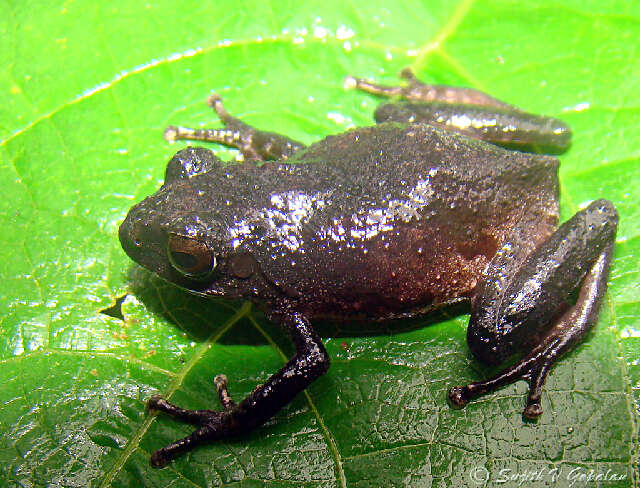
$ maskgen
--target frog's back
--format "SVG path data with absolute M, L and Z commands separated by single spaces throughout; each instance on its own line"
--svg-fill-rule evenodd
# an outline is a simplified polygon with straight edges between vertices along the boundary
M 557 160 L 551 157 L 512 152 L 424 125 L 382 124 L 328 137 L 300 153 L 292 164 L 276 163 L 281 170 L 285 168 L 308 186 L 305 194 L 321 195 L 322 202 L 305 215 L 296 234 L 296 246 L 277 251 L 271 241 L 269 249 L 262 249 L 260 258 L 270 260 L 274 280 L 294 284 L 301 300 L 307 300 L 312 313 L 358 314 L 378 318 L 409 313 L 413 310 L 453 301 L 471 294 L 488 263 L 514 226 L 525 217 L 533 223 L 532 235 L 545 237 L 555 228 L 557 221 Z
M 413 124 L 383 123 L 375 126 L 360 128 L 340 134 L 327 137 L 295 155 L 294 160 L 314 163 L 314 170 L 326 173 L 328 168 L 343 175 L 345 181 L 352 181 L 354 186 L 375 194 L 378 188 L 383 188 L 381 194 L 386 194 L 393 190 L 387 186 L 397 182 L 407 188 L 415 181 L 424 178 L 427 174 L 439 171 L 457 174 L 456 182 L 474 186 L 477 181 L 486 178 L 507 180 L 509 174 L 531 177 L 529 169 L 556 176 L 558 161 L 555 157 L 506 150 L 492 144 L 476 140 L 424 124 Z M 380 177 L 386 178 L 387 185 L 380 185 Z

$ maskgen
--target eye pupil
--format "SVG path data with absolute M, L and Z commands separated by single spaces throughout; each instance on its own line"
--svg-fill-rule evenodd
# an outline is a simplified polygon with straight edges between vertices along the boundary
M 173 251 L 171 254 L 173 259 L 172 260 L 175 266 L 184 269 L 191 269 L 196 267 L 198 263 L 198 259 L 196 256 L 183 252 L 179 252 Z
M 168 255 L 170 263 L 177 271 L 186 276 L 193 279 L 204 279 L 212 272 L 216 265 L 215 256 L 207 244 L 200 241 L 195 238 L 171 234 L 168 241 Z

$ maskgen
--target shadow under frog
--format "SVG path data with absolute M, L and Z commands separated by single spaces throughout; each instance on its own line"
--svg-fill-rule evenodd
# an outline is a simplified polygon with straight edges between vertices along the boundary
M 287 137 L 257 130 L 229 115 L 216 95 L 208 99 L 226 127 L 218 129 L 166 128 L 165 137 L 214 141 L 239 148 L 245 162 L 226 166 L 208 149 L 188 147 L 170 160 L 161 189 L 132 208 L 120 228 L 121 245 L 132 259 L 167 280 L 201 296 L 249 299 L 264 306 L 267 318 L 289 332 L 296 352 L 285 366 L 238 404 L 229 397 L 224 374 L 214 378 L 223 410 L 185 410 L 155 395 L 147 405 L 197 427 L 190 435 L 152 453 L 152 465 L 159 466 L 205 442 L 245 433 L 264 423 L 329 368 L 329 357 L 311 321 L 324 317 L 375 321 L 412 317 L 446 305 L 466 301 L 472 305 L 467 340 L 474 357 L 492 366 L 519 352 L 521 359 L 491 379 L 451 388 L 448 399 L 459 407 L 480 395 L 522 378 L 531 385 L 523 415 L 531 419 L 541 415 L 541 390 L 552 365 L 593 327 L 606 285 L 617 225 L 617 212 L 607 200 L 596 200 L 558 228 L 558 160 L 551 156 L 510 151 L 479 139 L 517 147 L 552 147 L 558 153 L 570 145 L 570 130 L 562 121 L 525 113 L 476 90 L 422 84 L 405 70 L 408 86 L 386 87 L 349 77 L 349 84 L 377 94 L 408 98 L 377 110 L 379 124 L 328 137 L 307 147 Z

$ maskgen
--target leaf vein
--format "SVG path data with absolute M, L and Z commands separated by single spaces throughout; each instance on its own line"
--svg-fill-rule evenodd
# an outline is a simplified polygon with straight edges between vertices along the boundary
M 425 59 L 433 52 L 439 50 L 442 44 L 453 34 L 464 19 L 475 2 L 475 0 L 462 0 L 448 20 L 443 26 L 435 35 L 434 37 L 418 49 L 417 56 L 411 66 L 418 72 L 424 67 Z
M 306 389 L 303 393 L 309 405 L 313 412 L 327 442 L 329 450 L 332 454 L 334 458 L 337 475 L 340 486 L 346 488 L 347 484 L 341 457 L 336 445 L 335 440 L 327 428 L 316 406 Z M 248 317 L 252 324 L 270 344 L 273 348 L 274 347 L 285 363 L 288 359 L 281 349 L 264 329 L 256 321 L 252 314 L 249 314 Z
M 169 399 L 181 385 L 188 373 L 203 356 L 210 347 L 218 341 L 220 337 L 232 327 L 236 323 L 244 317 L 248 315 L 251 306 L 250 302 L 245 302 L 241 308 L 219 329 L 215 331 L 201 344 L 174 379 L 166 392 L 165 397 Z M 152 415 L 147 417 L 143 423 L 134 434 L 112 467 L 106 474 L 100 486 L 103 488 L 107 488 L 115 478 L 131 455 L 139 446 L 140 441 L 157 415 Z

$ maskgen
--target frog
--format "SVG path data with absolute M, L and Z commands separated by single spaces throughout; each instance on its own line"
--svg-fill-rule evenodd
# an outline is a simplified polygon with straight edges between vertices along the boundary
M 163 133 L 167 140 L 186 139 L 212 141 L 239 149 L 239 162 L 226 164 L 208 148 L 187 146 L 168 161 L 161 189 L 132 207 L 118 230 L 123 251 L 134 261 L 169 282 L 197 295 L 251 301 L 263 310 L 267 319 L 279 325 L 291 338 L 295 351 L 286 364 L 239 402 L 232 400 L 224 373 L 213 379 L 223 409 L 189 410 L 173 404 L 158 394 L 148 400 L 147 409 L 195 426 L 193 433 L 153 452 L 150 463 L 157 468 L 205 443 L 236 437 L 259 428 L 329 369 L 330 358 L 313 323 L 320 319 L 380 322 L 415 317 L 455 304 L 469 304 L 467 344 L 475 360 L 497 366 L 514 357 L 518 359 L 491 378 L 451 387 L 446 396 L 453 408 L 462 407 L 477 397 L 522 379 L 530 384 L 522 417 L 534 420 L 542 414 L 542 388 L 553 365 L 592 330 L 606 289 L 618 222 L 616 207 L 608 200 L 596 199 L 559 226 L 559 161 L 554 155 L 511 150 L 497 144 L 551 146 L 560 152 L 569 146 L 572 132 L 564 122 L 527 114 L 475 89 L 427 85 L 405 71 L 409 84 L 392 88 L 349 76 L 347 84 L 375 94 L 393 96 L 403 110 L 385 108 L 377 124 L 329 136 L 308 146 L 281 134 L 260 130 L 229 114 L 217 94 L 207 99 L 225 127 L 205 130 L 171 126 Z M 407 119 L 407 98 L 413 104 L 450 104 L 449 113 L 463 116 L 469 108 L 488 124 L 475 123 L 450 130 L 441 110 L 421 109 Z M 520 116 L 541 126 L 541 131 L 510 129 Z M 519 134 L 507 140 L 491 128 L 507 119 L 504 131 Z

